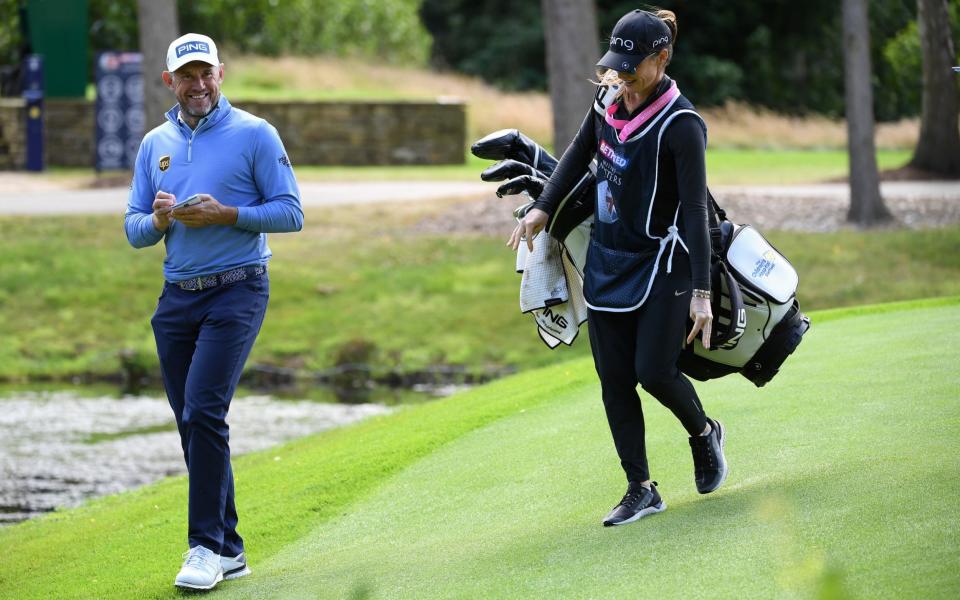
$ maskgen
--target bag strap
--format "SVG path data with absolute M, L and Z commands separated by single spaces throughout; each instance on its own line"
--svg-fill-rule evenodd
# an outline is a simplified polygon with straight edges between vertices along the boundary
M 709 232 L 713 257 L 712 262 L 721 261 L 724 249 L 722 246 L 722 235 L 721 226 L 722 222 L 726 220 L 726 212 L 718 204 L 708 188 L 707 193 L 708 200 L 707 205 L 708 220 Z
M 744 334 L 745 324 L 738 321 L 741 315 L 745 315 L 743 300 L 739 285 L 723 261 L 715 261 L 711 268 L 711 284 L 714 294 L 711 307 L 715 317 L 724 316 L 728 321 L 728 325 L 722 325 L 716 317 L 714 321 L 714 326 L 711 337 L 711 348 L 719 348 L 731 340 L 739 337 Z M 730 305 L 729 311 L 722 307 L 720 290 L 722 289 L 722 279 L 726 284 Z

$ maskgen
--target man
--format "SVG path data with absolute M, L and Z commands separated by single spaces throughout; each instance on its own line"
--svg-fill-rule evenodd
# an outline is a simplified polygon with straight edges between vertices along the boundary
M 189 474 L 188 552 L 174 585 L 184 588 L 211 590 L 219 581 L 248 575 L 242 539 L 238 533 L 226 414 L 239 377 L 261 326 L 270 293 L 266 265 L 271 255 L 265 233 L 299 231 L 303 220 L 299 191 L 291 166 L 276 130 L 262 119 L 235 108 L 219 92 L 225 73 L 212 38 L 188 33 L 170 43 L 162 78 L 178 102 L 166 115 L 166 122 L 145 135 L 139 150 L 125 218 L 126 238 L 138 249 L 165 240 L 164 285 L 152 322 L 166 392 L 176 419 Z M 176 203 L 196 195 L 193 206 L 173 208 Z

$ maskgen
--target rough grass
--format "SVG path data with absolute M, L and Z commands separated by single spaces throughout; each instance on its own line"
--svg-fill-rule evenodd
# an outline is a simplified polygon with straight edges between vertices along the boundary
M 449 73 L 327 58 L 286 57 L 278 58 L 240 56 L 229 59 L 223 90 L 232 99 L 285 100 L 349 100 L 366 99 L 377 100 L 457 98 L 468 104 L 468 133 L 471 140 L 501 128 L 519 128 L 536 139 L 549 143 L 552 137 L 552 113 L 548 96 L 542 93 L 512 93 L 500 91 L 477 78 Z M 846 127 L 844 121 L 815 116 L 795 117 L 780 115 L 762 108 L 730 102 L 727 106 L 701 110 L 710 130 L 711 144 L 717 147 L 781 149 L 846 149 Z M 917 118 L 894 123 L 878 125 L 876 135 L 877 148 L 894 149 L 912 149 L 918 137 L 919 125 Z
M 684 431 L 666 410 L 645 398 L 651 466 L 669 510 L 627 527 L 604 530 L 598 522 L 625 487 L 598 399 L 598 385 L 588 358 L 513 377 L 470 392 L 236 460 L 239 507 L 254 575 L 221 585 L 218 594 L 227 598 L 460 597 L 621 597 L 635 595 L 638 586 L 656 590 L 659 598 L 687 598 L 709 585 L 714 597 L 865 598 L 954 598 L 960 591 L 958 476 L 957 405 L 960 304 L 901 307 L 818 322 L 779 376 L 763 390 L 736 376 L 698 386 L 709 413 L 726 423 L 731 474 L 724 487 L 707 497 L 695 494 Z M 185 536 L 185 480 L 178 478 L 0 530 L 0 596 L 14 598 L 178 598 L 171 584 Z M 611 577 L 611 565 L 630 566 Z
M 329 367 L 341 346 L 361 340 L 374 346 L 373 361 L 384 368 L 416 369 L 430 364 L 503 365 L 525 368 L 589 353 L 585 343 L 545 353 L 527 318 L 518 313 L 519 278 L 513 274 L 514 257 L 501 238 L 423 235 L 414 230 L 415 223 L 443 208 L 443 202 L 308 210 L 303 233 L 270 236 L 272 303 L 250 362 L 310 369 Z M 136 252 L 124 240 L 119 216 L 0 218 L 0 250 L 7 266 L 0 271 L 0 377 L 8 379 L 93 373 L 117 373 L 122 359 L 156 372 L 155 348 L 149 321 L 161 288 L 162 245 Z M 960 227 L 939 230 L 856 232 L 817 234 L 764 232 L 789 257 L 801 275 L 799 298 L 805 310 L 960 293 Z

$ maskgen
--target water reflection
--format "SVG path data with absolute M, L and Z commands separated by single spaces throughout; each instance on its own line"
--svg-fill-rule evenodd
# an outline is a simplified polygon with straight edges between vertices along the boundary
M 90 497 L 118 492 L 155 481 L 166 476 L 185 473 L 182 454 L 171 411 L 163 393 L 120 396 L 106 388 L 84 388 L 56 392 L 44 391 L 35 387 L 0 390 L 0 524 L 18 521 L 57 508 L 75 506 Z M 234 455 L 255 451 L 292 439 L 389 412 L 391 408 L 379 403 L 343 404 L 316 401 L 331 398 L 315 391 L 308 400 L 288 400 L 266 395 L 253 395 L 241 390 L 234 399 L 228 419 L 231 429 L 231 447 Z M 391 404 L 406 402 L 409 398 L 386 398 Z

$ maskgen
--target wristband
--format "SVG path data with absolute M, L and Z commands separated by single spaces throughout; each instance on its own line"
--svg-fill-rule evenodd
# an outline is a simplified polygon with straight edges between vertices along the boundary
M 709 300 L 711 299 L 711 290 L 693 289 L 692 292 L 692 297 L 697 298 Z

